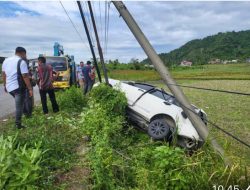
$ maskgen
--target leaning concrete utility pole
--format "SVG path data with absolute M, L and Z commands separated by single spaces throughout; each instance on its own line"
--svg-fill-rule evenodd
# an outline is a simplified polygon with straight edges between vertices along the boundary
M 106 84 L 109 84 L 107 73 L 106 67 L 105 66 L 103 54 L 102 49 L 100 45 L 99 38 L 97 31 L 97 30 L 94 17 L 92 9 L 91 3 L 92 2 L 88 1 L 88 5 L 90 12 L 92 22 L 93 26 L 96 39 L 98 50 L 100 58 L 100 60 L 102 67 L 105 79 Z
M 94 63 L 96 68 L 97 74 L 100 82 L 102 82 L 99 68 L 97 62 L 94 50 L 90 36 L 89 32 L 85 18 L 85 16 L 84 16 L 80 1 L 77 1 L 78 6 L 80 11 L 81 16 L 84 26 L 85 30 L 88 40 L 91 51 L 93 58 Z
M 122 1 L 112 1 L 116 8 L 120 14 L 120 15 L 124 20 L 135 37 L 155 67 L 157 71 L 160 75 L 164 82 L 168 87 L 180 104 L 185 113 L 188 117 L 192 123 L 199 135 L 202 139 L 204 141 L 207 139 L 208 135 L 208 129 L 199 116 L 190 110 L 194 110 L 187 98 L 182 91 L 176 84 L 175 80 L 171 77 L 170 73 L 152 46 L 139 27 L 134 19 L 125 6 Z M 214 141 L 213 139 L 212 144 L 215 150 L 223 156 L 224 156 L 224 154 L 223 150 L 215 140 Z

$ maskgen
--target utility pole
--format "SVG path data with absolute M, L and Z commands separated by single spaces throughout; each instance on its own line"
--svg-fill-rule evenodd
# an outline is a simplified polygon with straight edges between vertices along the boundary
M 80 11 L 81 16 L 84 26 L 85 30 L 88 40 L 91 51 L 93 58 L 93 59 L 96 69 L 98 76 L 100 82 L 102 82 L 99 68 L 97 62 L 95 54 L 91 40 L 89 32 L 85 18 L 85 16 L 84 16 L 80 1 L 77 1 L 78 6 Z
M 208 136 L 208 129 L 199 116 L 190 110 L 194 110 L 187 98 L 182 91 L 176 84 L 175 80 L 172 78 L 170 73 L 152 46 L 131 15 L 122 1 L 112 1 L 116 8 L 120 14 L 120 15 L 124 20 L 135 37 L 152 63 L 155 67 L 157 71 L 160 75 L 164 82 L 168 87 L 175 97 L 180 104 L 180 105 L 192 123 L 199 135 L 202 139 L 205 142 Z M 211 142 L 214 148 L 221 156 L 224 156 L 224 151 L 216 141 L 214 138 Z M 229 160 L 225 159 L 226 164 L 230 164 Z M 170 85 L 170 84 L 174 84 L 175 85 Z
M 94 17 L 92 9 L 91 3 L 92 2 L 88 1 L 88 5 L 90 12 L 91 17 L 93 26 L 96 39 L 98 50 L 99 54 L 102 67 L 105 79 L 106 84 L 108 85 L 109 83 L 108 79 L 107 72 L 105 65 L 104 60 L 102 49 L 100 45 L 99 38 L 97 31 L 97 30 Z

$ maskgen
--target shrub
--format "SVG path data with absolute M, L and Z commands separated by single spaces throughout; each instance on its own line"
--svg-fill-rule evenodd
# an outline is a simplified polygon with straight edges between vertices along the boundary
M 97 87 L 92 89 L 92 90 L 90 94 L 90 104 L 96 108 L 96 107 L 100 107 L 107 112 L 108 112 L 109 115 L 124 115 L 125 113 L 125 109 L 127 105 L 127 100 L 124 93 L 123 93 L 118 90 L 116 90 L 104 84 L 101 84 Z
M 83 94 L 82 90 L 73 86 L 73 87 L 70 88 L 65 90 L 64 92 L 59 92 L 57 98 L 60 109 L 60 110 L 64 110 L 70 113 L 72 111 L 76 111 L 81 112 L 82 108 L 87 105 L 87 100 L 85 96 Z

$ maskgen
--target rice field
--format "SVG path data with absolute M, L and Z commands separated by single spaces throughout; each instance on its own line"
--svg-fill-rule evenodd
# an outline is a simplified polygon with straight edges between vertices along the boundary
M 250 80 L 250 64 L 229 64 L 227 65 L 208 65 L 189 67 L 177 67 L 170 70 L 171 73 L 173 77 L 177 80 L 179 79 L 184 80 L 222 80 L 220 79 L 227 80 Z M 110 71 L 109 72 L 109 77 L 112 78 L 124 80 L 145 81 L 151 81 L 160 80 L 160 77 L 158 73 L 154 70 L 112 70 Z

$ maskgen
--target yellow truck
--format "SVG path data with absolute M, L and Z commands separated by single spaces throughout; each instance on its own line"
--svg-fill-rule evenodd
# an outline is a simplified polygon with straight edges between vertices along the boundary
M 56 74 L 55 80 L 53 83 L 54 88 L 59 89 L 63 89 L 68 88 L 73 84 L 75 84 L 76 80 L 75 68 L 75 64 L 72 64 L 73 59 L 66 56 L 60 57 L 62 56 L 45 56 L 46 60 L 46 64 L 48 64 L 52 66 L 53 70 Z
M 63 55 L 63 47 L 56 42 L 54 46 L 54 56 L 39 55 L 46 58 L 46 64 L 48 64 L 52 66 L 54 75 L 55 75 L 53 85 L 55 89 L 64 89 L 68 88 L 72 85 L 76 84 L 76 69 L 75 65 L 74 56 Z M 35 72 L 37 65 L 38 67 L 37 59 L 31 59 L 30 62 L 32 62 L 32 70 L 34 71 L 34 75 L 38 76 L 36 72 Z

